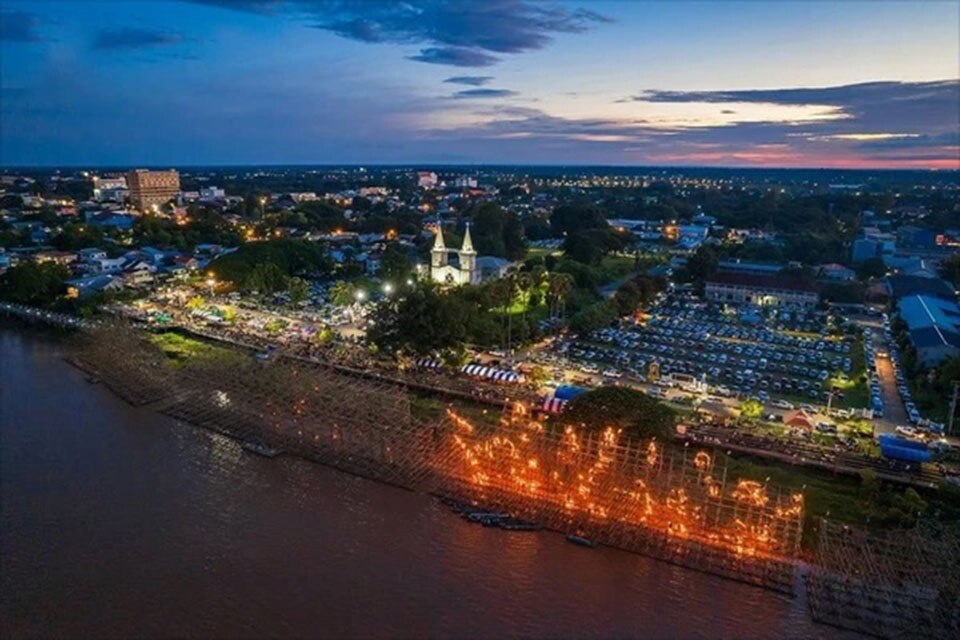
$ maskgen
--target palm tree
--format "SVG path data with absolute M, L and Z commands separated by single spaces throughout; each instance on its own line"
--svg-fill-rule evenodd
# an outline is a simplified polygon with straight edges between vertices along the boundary
M 501 310 L 501 336 L 505 335 L 507 319 L 507 311 L 512 299 L 512 286 L 508 278 L 503 278 L 490 283 L 488 289 L 489 298 L 493 307 Z
M 565 306 L 567 297 L 574 287 L 574 280 L 571 274 L 564 273 L 551 273 L 549 276 L 549 292 L 551 296 L 551 318 L 557 317 L 557 305 L 560 304 L 560 317 L 562 318 L 565 314 Z
M 527 272 L 520 272 L 515 275 L 515 285 L 517 293 L 521 296 L 523 302 L 521 314 L 526 326 L 526 317 L 532 288 L 534 287 L 535 281 L 531 273 Z

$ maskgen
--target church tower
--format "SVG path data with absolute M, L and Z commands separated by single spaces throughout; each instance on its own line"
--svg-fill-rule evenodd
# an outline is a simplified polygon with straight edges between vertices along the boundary
M 442 233 L 442 225 L 438 223 L 437 231 L 434 244 L 431 253 L 431 279 L 438 282 L 442 281 L 443 276 L 440 272 L 448 263 L 448 256 L 447 249 L 445 245 Z
M 478 284 L 480 281 L 480 275 L 477 271 L 476 264 L 477 253 L 474 249 L 470 232 L 470 223 L 467 222 L 462 248 L 458 252 L 461 282 L 463 284 Z

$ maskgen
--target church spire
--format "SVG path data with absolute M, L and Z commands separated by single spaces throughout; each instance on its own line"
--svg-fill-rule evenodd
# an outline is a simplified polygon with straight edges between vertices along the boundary
M 442 233 L 442 224 L 438 222 L 433 251 L 446 251 L 446 247 L 444 241 Z
M 467 253 L 472 254 L 476 253 L 473 246 L 470 231 L 470 222 L 466 223 L 466 228 L 462 247 L 460 251 L 461 254 Z

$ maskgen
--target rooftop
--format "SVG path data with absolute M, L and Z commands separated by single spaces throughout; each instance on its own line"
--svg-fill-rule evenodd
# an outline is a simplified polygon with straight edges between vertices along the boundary
M 927 347 L 943 345 L 949 345 L 960 348 L 960 309 L 955 302 L 931 296 L 913 295 L 902 299 L 899 304 L 899 314 L 910 330 L 911 339 L 916 347 Z
M 748 287 L 762 289 L 816 292 L 817 288 L 812 282 L 802 277 L 782 275 L 764 275 L 753 273 L 731 272 L 719 272 L 708 278 L 707 283 Z

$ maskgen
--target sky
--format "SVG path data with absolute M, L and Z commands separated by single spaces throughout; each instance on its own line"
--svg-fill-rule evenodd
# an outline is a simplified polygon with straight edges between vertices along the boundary
M 172 166 L 228 164 L 549 164 L 958 169 L 960 160 L 960 1 L 716 1 L 358 0 L 3 0 L 0 4 L 0 166 Z

